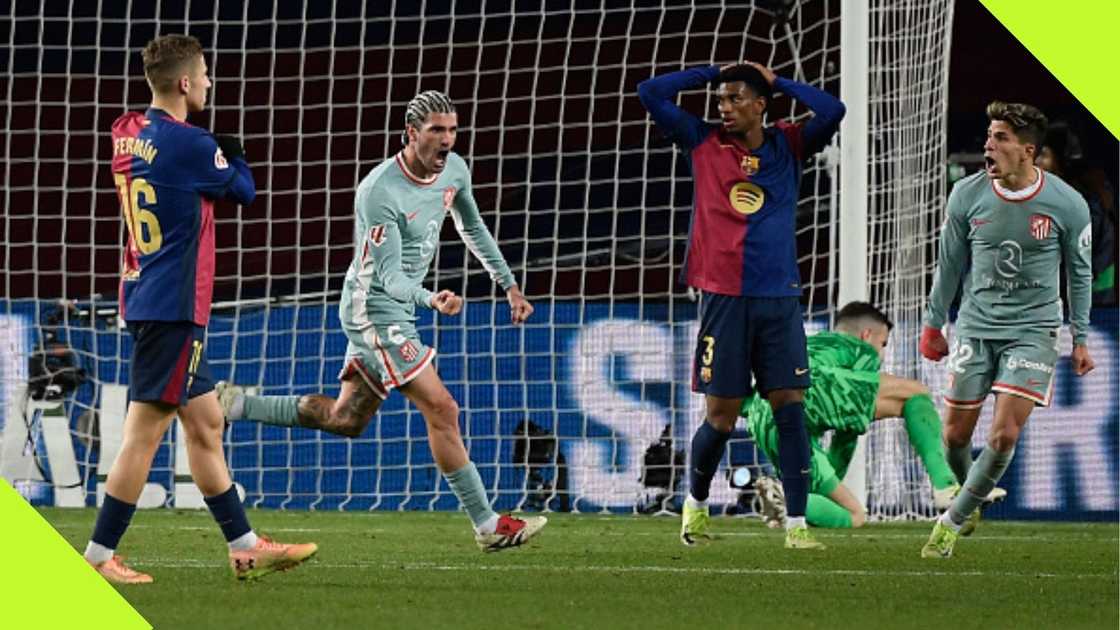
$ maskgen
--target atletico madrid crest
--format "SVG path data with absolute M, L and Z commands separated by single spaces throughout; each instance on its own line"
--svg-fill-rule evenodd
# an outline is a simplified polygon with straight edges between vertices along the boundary
M 1037 240 L 1044 240 L 1049 237 L 1052 223 L 1051 218 L 1045 215 L 1034 214 L 1029 218 L 1030 226 L 1030 231 L 1033 237 Z
M 742 158 L 740 165 L 745 175 L 749 177 L 754 175 L 759 171 L 760 165 L 760 161 L 758 157 L 753 155 L 747 155 Z
M 450 210 L 452 206 L 457 190 L 455 187 L 450 186 L 444 189 L 443 196 L 443 206 L 446 210 Z
M 407 362 L 412 362 L 418 357 L 419 353 L 415 345 L 411 341 L 407 340 L 399 347 L 399 355 Z

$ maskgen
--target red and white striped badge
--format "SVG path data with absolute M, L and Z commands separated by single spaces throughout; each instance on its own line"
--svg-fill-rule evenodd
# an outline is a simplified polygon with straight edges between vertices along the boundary
M 410 362 L 414 361 L 418 357 L 419 353 L 415 345 L 410 341 L 405 341 L 399 348 L 399 354 L 405 361 Z
M 1030 218 L 1030 231 L 1033 237 L 1038 240 L 1044 240 L 1049 236 L 1052 223 L 1051 218 L 1045 215 L 1033 214 Z
M 374 246 L 379 247 L 385 240 L 385 225 L 378 225 L 371 228 L 369 239 L 373 244 Z
M 443 206 L 446 210 L 450 210 L 457 192 L 456 188 L 452 186 L 449 186 L 443 190 Z

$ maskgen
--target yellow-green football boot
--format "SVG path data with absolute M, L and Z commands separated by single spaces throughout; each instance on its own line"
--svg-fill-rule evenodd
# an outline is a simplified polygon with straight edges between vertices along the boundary
M 946 559 L 952 556 L 953 550 L 959 534 L 951 528 L 943 524 L 938 517 L 927 543 L 922 547 L 921 554 L 921 558 L 937 558 Z
M 786 531 L 785 548 L 790 549 L 817 549 L 821 550 L 826 549 L 826 545 L 816 540 L 807 526 L 792 527 Z
M 687 546 L 695 546 L 702 538 L 709 541 L 713 538 L 710 533 L 710 517 L 707 505 L 703 507 L 693 507 L 689 506 L 690 501 L 686 500 L 682 512 L 682 522 L 680 534 L 680 541 Z

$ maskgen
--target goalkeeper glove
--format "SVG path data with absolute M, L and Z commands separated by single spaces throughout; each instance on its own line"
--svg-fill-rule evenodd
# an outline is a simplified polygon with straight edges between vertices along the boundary
M 921 354 L 926 358 L 935 361 L 939 361 L 943 358 L 948 355 L 948 344 L 940 329 L 928 326 L 924 326 L 921 336 L 919 347 Z
M 228 159 L 239 157 L 244 157 L 245 153 L 240 139 L 232 135 L 214 135 L 214 138 L 222 152 L 224 156 Z

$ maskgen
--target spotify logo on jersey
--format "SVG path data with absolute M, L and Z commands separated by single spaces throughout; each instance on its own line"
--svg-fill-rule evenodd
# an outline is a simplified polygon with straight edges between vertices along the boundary
M 739 182 L 732 187 L 729 194 L 730 203 L 735 210 L 741 214 L 748 215 L 752 214 L 761 209 L 765 199 L 765 194 L 762 188 L 750 182 Z

